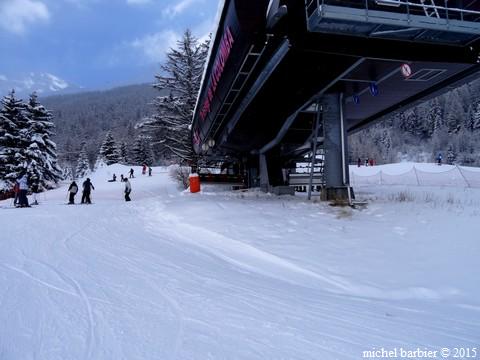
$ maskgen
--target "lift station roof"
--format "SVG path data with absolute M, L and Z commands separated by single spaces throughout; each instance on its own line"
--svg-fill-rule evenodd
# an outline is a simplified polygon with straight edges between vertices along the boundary
M 429 0 L 306 0 L 226 0 L 219 20 L 218 29 L 214 38 L 193 120 L 192 135 L 195 151 L 202 154 L 243 156 L 279 147 L 285 156 L 301 151 L 312 135 L 313 105 L 324 93 L 343 93 L 345 101 L 345 118 L 348 131 L 355 131 L 394 112 L 450 90 L 476 78 L 480 69 L 480 1 L 468 0 Z

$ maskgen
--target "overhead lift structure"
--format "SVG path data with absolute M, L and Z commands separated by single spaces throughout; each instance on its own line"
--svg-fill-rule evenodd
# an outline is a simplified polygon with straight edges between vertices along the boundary
M 312 144 L 320 142 L 325 151 L 325 198 L 330 199 L 349 197 L 349 189 L 347 149 L 347 134 L 363 128 L 397 111 L 446 92 L 478 77 L 480 46 L 480 1 L 460 0 L 225 0 L 208 61 L 193 121 L 192 138 L 196 152 L 206 157 L 237 159 L 249 172 L 252 185 L 259 185 L 267 190 L 285 183 L 281 171 L 294 161 L 312 152 Z M 318 110 L 322 112 L 320 127 L 314 127 Z M 260 184 L 253 181 L 260 178 Z

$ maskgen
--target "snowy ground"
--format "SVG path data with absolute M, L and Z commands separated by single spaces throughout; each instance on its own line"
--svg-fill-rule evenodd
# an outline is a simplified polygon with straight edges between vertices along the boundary
M 369 200 L 369 205 L 363 210 L 335 208 L 323 203 L 309 203 L 302 197 L 277 197 L 255 192 L 218 192 L 206 187 L 201 195 L 180 192 L 162 169 L 155 169 L 152 178 L 139 176 L 132 181 L 132 203 L 123 202 L 121 183 L 106 183 L 112 172 L 127 174 L 127 168 L 116 166 L 91 176 L 95 187 L 92 205 L 66 206 L 66 187 L 39 196 L 40 205 L 30 209 L 11 209 L 9 201 L 0 202 L 0 359 L 79 359 L 362 359 L 364 351 L 375 349 L 402 349 L 480 348 L 480 189 L 379 186 L 356 188 L 358 197 Z

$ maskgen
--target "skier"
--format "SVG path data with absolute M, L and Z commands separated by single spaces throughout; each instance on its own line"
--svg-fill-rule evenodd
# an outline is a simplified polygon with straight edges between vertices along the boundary
M 108 182 L 116 182 L 116 174 L 114 173 L 111 180 L 108 180 Z
M 67 204 L 75 204 L 74 199 L 78 191 L 78 187 L 75 181 L 73 181 L 70 185 L 68 190 L 69 194 L 69 203 Z
M 151 178 L 152 175 L 152 169 L 150 166 L 148 169 L 148 173 Z
M 83 184 L 83 192 L 81 202 L 82 204 L 87 203 L 87 204 L 91 204 L 90 193 L 91 195 L 91 190 L 96 190 L 88 177 L 85 182 Z
M 28 202 L 27 193 L 29 188 L 28 185 L 28 181 L 27 177 L 25 173 L 24 172 L 18 181 L 20 194 L 19 192 L 19 206 L 22 207 L 30 207 L 29 203 Z
M 134 178 L 134 171 L 132 167 L 129 172 L 129 178 Z
M 142 173 L 142 175 L 145 175 L 146 173 L 147 165 L 145 164 L 143 164 Z
M 368 167 L 369 165 L 369 158 L 366 158 L 365 161 L 365 166 Z
M 437 164 L 440 166 L 442 163 L 442 155 L 440 152 L 437 157 Z
M 131 185 L 128 179 L 126 177 L 124 180 L 125 184 L 125 188 L 124 192 L 125 196 L 125 201 L 129 202 L 130 200 L 131 202 L 130 196 L 129 196 L 131 192 Z
M 19 185 L 18 181 L 15 181 L 15 184 L 13 189 L 14 195 L 14 206 L 20 205 L 19 204 L 19 196 L 20 192 Z
M 359 157 L 357 161 L 357 166 L 360 167 L 361 167 L 361 158 Z
M 36 178 L 34 178 L 33 182 L 32 180 L 32 184 L 31 189 L 33 194 L 34 200 L 33 205 L 38 205 L 37 196 L 38 191 L 39 193 L 39 186 L 38 179 Z
M 122 173 L 121 175 L 121 182 L 125 181 L 124 180 L 124 177 Z

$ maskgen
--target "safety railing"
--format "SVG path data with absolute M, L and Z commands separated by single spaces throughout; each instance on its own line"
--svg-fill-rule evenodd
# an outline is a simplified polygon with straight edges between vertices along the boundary
M 322 10 L 327 6 L 343 7 L 364 10 L 367 19 L 370 11 L 380 11 L 407 15 L 407 17 L 414 16 L 418 16 L 433 17 L 445 20 L 447 23 L 451 20 L 470 22 L 480 22 L 480 1 L 469 1 L 467 6 L 463 6 L 461 0 L 417 0 L 358 0 L 354 1 L 348 0 L 306 0 L 306 10 L 309 18 L 316 13 L 322 17 Z

